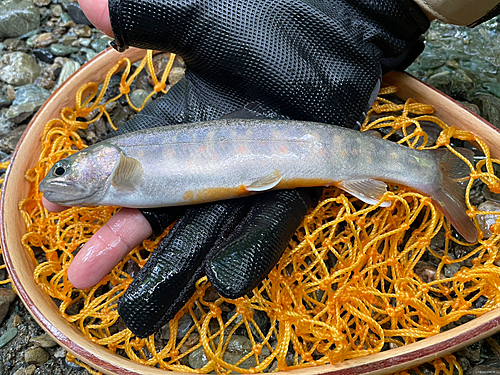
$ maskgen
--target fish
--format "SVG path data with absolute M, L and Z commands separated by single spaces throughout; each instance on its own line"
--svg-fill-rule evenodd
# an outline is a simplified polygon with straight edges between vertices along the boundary
M 477 241 L 477 229 L 467 214 L 463 190 L 454 178 L 468 172 L 467 164 L 444 148 L 433 150 L 417 150 L 350 129 L 329 124 L 296 120 L 222 118 L 216 120 L 141 130 L 106 139 L 56 162 L 39 185 L 39 189 L 50 202 L 65 206 L 84 206 L 107 205 L 137 208 L 161 207 L 198 204 L 246 196 L 272 190 L 335 185 L 368 204 L 377 204 L 387 190 L 387 183 L 407 186 L 429 197 L 468 242 Z M 379 206 L 388 207 L 391 201 L 384 201 Z

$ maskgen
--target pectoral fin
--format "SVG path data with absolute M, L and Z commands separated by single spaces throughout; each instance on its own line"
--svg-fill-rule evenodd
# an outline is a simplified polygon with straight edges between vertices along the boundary
M 387 185 L 383 182 L 378 180 L 370 179 L 364 179 L 362 180 L 353 180 L 343 181 L 337 184 L 338 187 L 342 189 L 366 203 L 373 205 L 379 202 L 383 195 L 387 190 Z M 380 207 L 389 207 L 391 204 L 391 202 L 383 202 Z
M 253 192 L 261 192 L 269 190 L 277 186 L 282 179 L 282 175 L 279 170 L 275 170 L 275 171 L 255 181 L 251 184 L 245 187 L 248 191 Z
M 137 160 L 131 157 L 125 156 L 122 151 L 120 154 L 120 159 L 112 177 L 112 184 L 116 189 L 121 190 L 134 190 L 140 183 L 144 174 L 144 172 L 141 163 Z

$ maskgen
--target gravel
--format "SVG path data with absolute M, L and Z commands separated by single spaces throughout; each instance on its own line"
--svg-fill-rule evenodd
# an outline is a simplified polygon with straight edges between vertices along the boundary
M 83 64 L 107 47 L 110 39 L 92 27 L 76 2 L 68 0 L 4 0 L 0 5 L 0 162 L 8 160 L 24 129 L 38 109 L 55 89 Z M 498 73 L 500 66 L 500 31 L 499 18 L 471 30 L 434 22 L 427 36 L 426 50 L 407 71 L 460 101 L 495 125 L 500 127 L 500 82 Z M 66 361 L 65 351 L 40 328 L 8 285 L 0 287 L 0 374 L 63 374 L 67 375 L 86 374 L 87 370 Z M 483 375 L 500 375 L 500 336 L 494 335 L 455 353 L 466 374 Z M 131 97 L 135 105 L 140 105 L 150 91 L 151 84 L 145 75 L 138 77 L 138 88 Z M 106 124 L 102 122 L 94 125 L 84 132 L 90 143 L 106 132 Z M 119 124 L 130 115 L 130 110 L 118 103 L 113 110 Z M 189 358 L 190 362 L 203 363 L 205 354 L 194 351 Z M 420 272 L 429 277 L 437 271 L 422 264 Z M 233 346 L 248 346 L 247 338 L 239 335 Z M 183 73 L 182 69 L 174 68 L 173 74 L 180 77 Z M 0 279 L 5 279 L 5 271 L 0 271 Z M 188 329 L 192 322 L 187 321 L 183 323 Z

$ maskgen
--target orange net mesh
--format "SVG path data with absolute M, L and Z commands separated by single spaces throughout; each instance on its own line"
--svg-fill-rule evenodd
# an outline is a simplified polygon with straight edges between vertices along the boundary
M 492 226 L 492 236 L 473 245 L 460 241 L 453 235 L 450 225 L 427 197 L 404 187 L 393 187 L 385 196 L 393 202 L 390 207 L 369 206 L 336 188 L 327 188 L 319 204 L 306 217 L 279 262 L 262 284 L 249 295 L 235 300 L 224 299 L 215 293 L 205 278 L 198 280 L 195 294 L 168 325 L 146 339 L 136 338 L 120 321 L 116 309 L 118 300 L 133 279 L 127 272 L 129 260 L 143 266 L 161 238 L 148 239 L 135 249 L 93 289 L 77 290 L 69 283 L 66 272 L 75 252 L 117 211 L 117 207 L 71 208 L 60 213 L 49 213 L 42 205 L 38 184 L 56 161 L 86 146 L 76 131 L 89 125 L 78 120 L 98 109 L 98 115 L 91 122 L 104 115 L 111 122 L 103 99 L 110 77 L 123 69 L 119 94 L 128 96 L 131 81 L 145 65 L 152 66 L 150 53 L 130 77 L 130 61 L 123 59 L 110 71 L 100 91 L 96 83 L 89 83 L 78 92 L 76 108 L 63 108 L 60 119 L 50 121 L 45 128 L 42 139 L 42 151 L 38 164 L 25 174 L 31 185 L 30 195 L 19 204 L 28 230 L 21 241 L 36 265 L 34 277 L 39 286 L 58 303 L 61 315 L 95 343 L 145 365 L 186 372 L 209 373 L 280 371 L 337 362 L 412 343 L 440 332 L 442 328 L 464 316 L 479 316 L 499 306 L 500 272 L 498 246 L 500 231 L 498 223 Z M 492 158 L 485 143 L 472 134 L 449 126 L 432 116 L 432 107 L 409 100 L 401 106 L 379 96 L 363 125 L 363 130 L 387 128 L 386 139 L 398 131 L 403 135 L 400 141 L 410 147 L 427 148 L 446 147 L 461 157 L 449 143 L 453 138 L 475 143 L 486 157 L 475 166 L 462 157 L 472 170 L 466 190 L 468 213 L 473 218 L 482 213 L 470 201 L 471 188 L 478 179 L 496 191 L 500 185 L 492 167 L 500 161 Z M 433 362 L 435 373 L 450 374 L 460 367 L 453 356 L 449 355 Z M 428 137 L 421 126 L 421 121 L 431 121 L 442 129 L 436 145 L 427 146 Z M 432 258 L 436 265 L 432 278 L 423 277 L 418 268 L 424 258 Z M 155 91 L 164 90 L 168 70 L 159 81 L 155 78 Z M 382 88 L 381 95 L 394 93 L 396 88 Z M 38 262 L 35 255 L 44 252 L 46 260 Z M 187 330 L 178 328 L 187 320 L 191 322 Z M 196 368 L 190 366 L 196 358 L 200 359 Z M 458 257 L 457 248 L 463 249 Z

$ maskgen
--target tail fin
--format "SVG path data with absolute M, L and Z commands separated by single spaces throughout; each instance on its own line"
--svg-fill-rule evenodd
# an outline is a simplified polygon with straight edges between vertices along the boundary
M 467 176 L 470 172 L 468 166 L 459 158 L 447 150 L 439 149 L 432 151 L 438 160 L 440 168 L 442 172 L 442 184 L 430 193 L 431 197 L 446 217 L 455 228 L 467 241 L 472 243 L 477 241 L 477 230 L 474 224 L 466 213 L 467 208 L 464 197 L 464 190 L 461 185 L 452 179 Z M 465 153 L 472 150 L 466 150 L 463 155 L 469 158 Z

